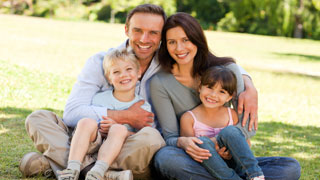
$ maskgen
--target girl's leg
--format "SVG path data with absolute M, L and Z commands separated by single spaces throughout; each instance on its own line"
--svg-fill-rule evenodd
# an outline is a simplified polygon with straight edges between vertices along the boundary
M 222 180 L 242 180 L 235 171 L 231 168 L 229 168 L 227 164 L 220 156 L 216 151 L 215 148 L 215 144 L 207 137 L 200 137 L 199 139 L 203 141 L 203 144 L 198 144 L 199 147 L 206 149 L 208 149 L 212 155 L 208 160 L 204 160 L 202 164 L 212 176 Z
M 233 164 L 234 168 L 239 175 L 246 175 L 249 179 L 263 175 L 263 173 L 261 169 L 258 164 L 258 162 L 254 156 L 242 132 L 237 127 L 233 126 L 229 126 L 223 129 L 222 129 L 217 138 L 217 140 L 220 146 L 221 147 L 225 146 L 230 152 L 232 156 L 232 159 L 235 164 Z

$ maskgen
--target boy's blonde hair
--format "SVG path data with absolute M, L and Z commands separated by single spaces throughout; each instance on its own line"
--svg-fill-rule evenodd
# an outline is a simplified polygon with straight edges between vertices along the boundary
M 122 60 L 127 62 L 130 61 L 135 65 L 137 69 L 135 70 L 139 71 L 140 69 L 140 65 L 138 60 L 132 50 L 132 48 L 128 47 L 129 48 L 119 49 L 115 49 L 108 51 L 104 58 L 103 63 L 104 74 L 107 79 L 109 78 L 109 75 L 111 67 L 119 60 Z

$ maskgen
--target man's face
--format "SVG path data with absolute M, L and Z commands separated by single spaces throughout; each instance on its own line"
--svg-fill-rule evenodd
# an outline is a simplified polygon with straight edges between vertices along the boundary
M 161 33 L 164 23 L 164 21 L 161 15 L 152 14 L 148 13 L 135 13 L 131 18 L 129 22 L 129 25 L 125 27 L 125 32 L 129 39 L 129 45 L 132 47 L 135 54 L 140 61 L 151 61 L 152 58 L 155 52 L 158 48 L 160 43 L 161 37 Z

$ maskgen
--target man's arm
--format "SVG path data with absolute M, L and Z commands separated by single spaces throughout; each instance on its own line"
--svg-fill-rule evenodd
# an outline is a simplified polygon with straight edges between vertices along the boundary
M 107 116 L 107 108 L 103 107 L 95 106 L 91 105 L 92 98 L 97 92 L 101 90 L 102 87 L 108 85 L 104 75 L 102 67 L 102 63 L 105 53 L 106 52 L 101 52 L 89 58 L 86 63 L 84 67 L 78 77 L 77 81 L 73 87 L 66 104 L 64 112 L 63 117 L 64 122 L 70 127 L 75 127 L 77 123 L 80 119 L 85 118 L 85 117 L 94 119 L 98 121 L 102 120 L 102 116 Z
M 144 100 L 141 100 L 139 101 L 126 110 L 108 110 L 108 112 L 107 113 L 109 118 L 114 119 L 117 123 L 122 124 L 128 124 L 137 129 L 140 129 L 146 126 L 152 126 L 149 124 L 153 123 L 153 119 L 154 115 L 153 113 L 146 110 L 141 107 L 145 102 Z
M 251 80 L 247 75 L 243 75 L 243 78 L 245 87 L 245 91 L 243 92 L 239 95 L 238 106 L 238 113 L 241 114 L 242 114 L 244 110 L 244 118 L 243 116 L 242 126 L 245 126 L 246 122 L 250 115 L 249 130 L 250 131 L 251 130 L 253 125 L 254 125 L 255 130 L 257 130 L 258 124 L 258 93 Z
M 244 110 L 244 115 L 242 123 L 242 126 L 246 126 L 245 125 L 248 119 L 250 120 L 249 124 L 249 131 L 251 131 L 253 124 L 256 131 L 257 130 L 258 124 L 258 93 L 252 81 L 250 76 L 242 67 L 238 65 L 238 67 L 243 78 L 245 89 L 239 96 L 238 100 L 238 114 L 242 114 Z M 250 115 L 250 119 L 249 118 Z

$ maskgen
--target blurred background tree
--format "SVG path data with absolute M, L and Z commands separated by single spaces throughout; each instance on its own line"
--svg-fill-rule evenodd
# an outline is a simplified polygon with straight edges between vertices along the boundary
M 113 23 L 124 23 L 127 13 L 137 5 L 145 3 L 150 3 L 162 6 L 168 15 L 178 12 L 187 12 L 199 20 L 204 29 L 251 33 L 256 34 L 302 38 L 320 39 L 320 0 L 240 0 L 152 0 L 0 0 L 0 13 L 25 15 L 72 20 L 79 20 L 102 21 Z

